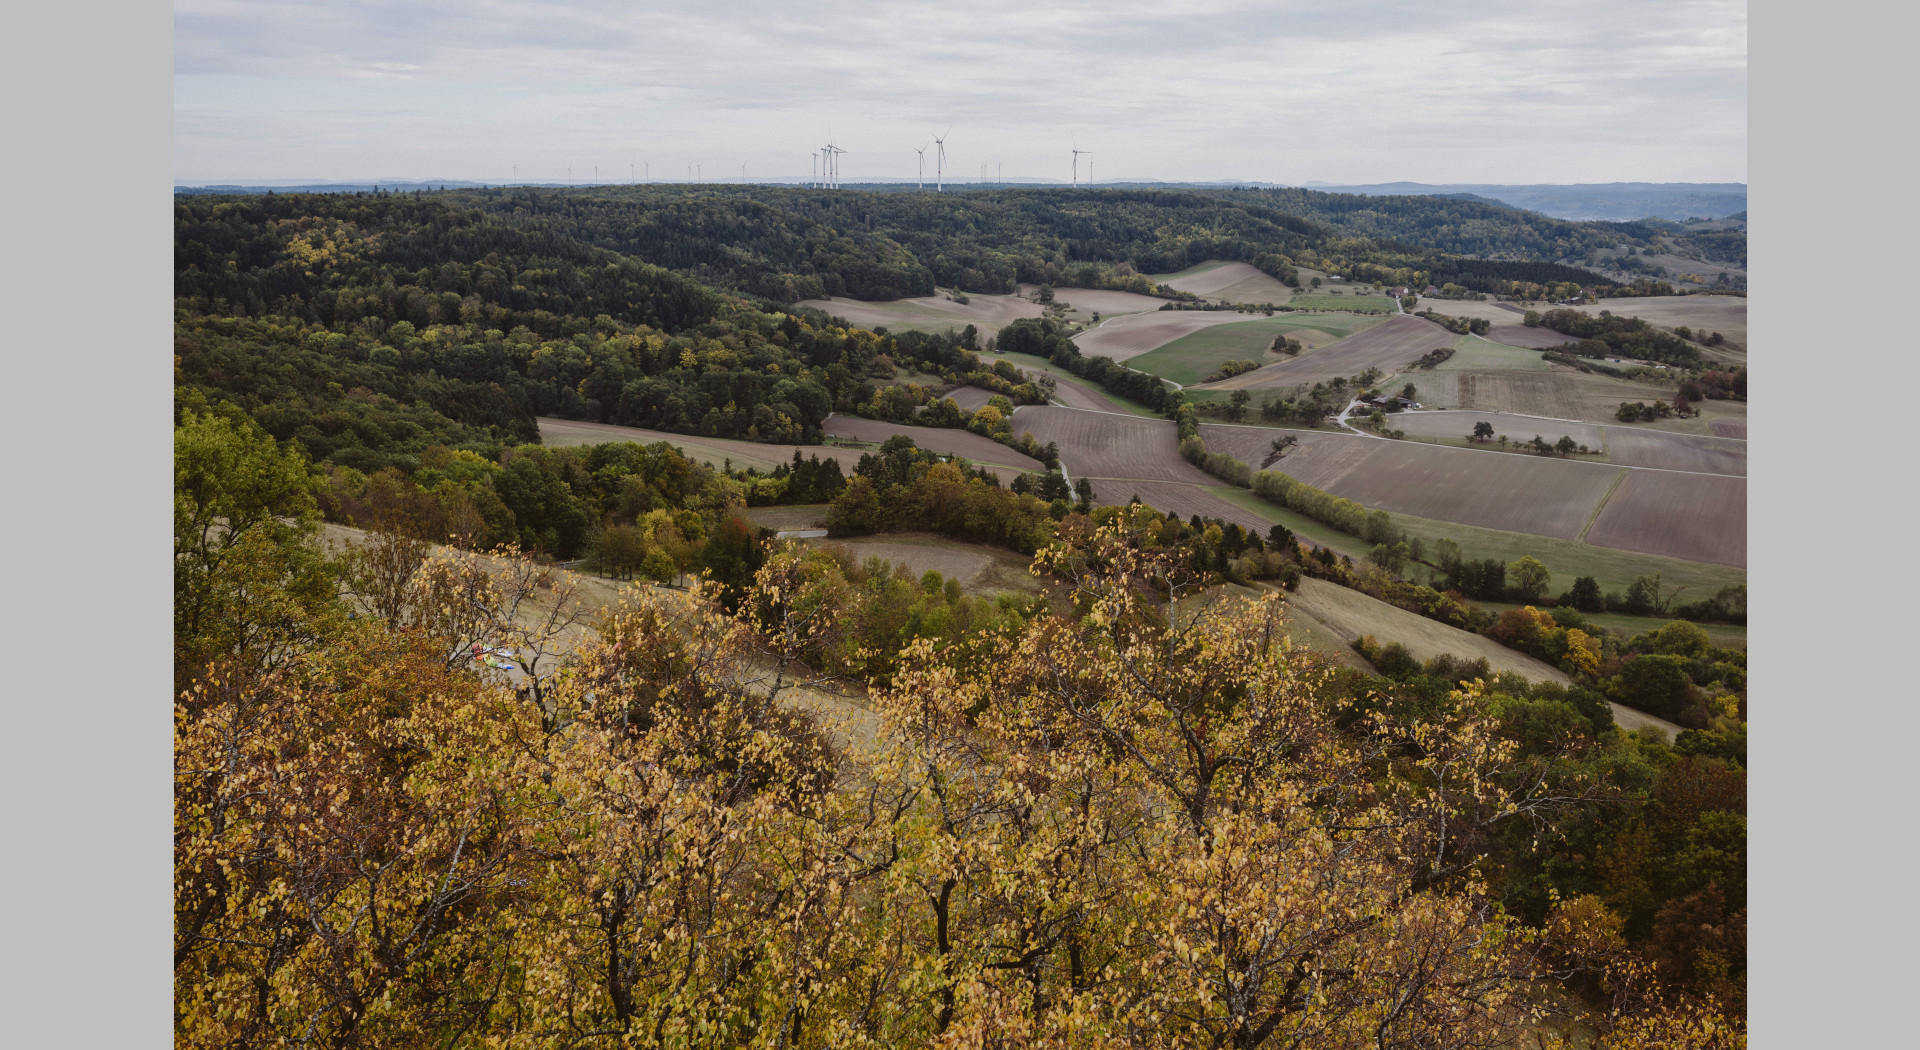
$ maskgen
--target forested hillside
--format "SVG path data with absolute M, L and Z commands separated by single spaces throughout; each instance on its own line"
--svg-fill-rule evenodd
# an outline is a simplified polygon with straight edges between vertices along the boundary
M 899 367 L 1012 392 L 976 357 L 972 332 L 936 336 L 843 329 L 781 305 L 822 294 L 880 298 L 930 294 L 936 284 L 980 292 L 1011 292 L 1021 282 L 1158 291 L 1148 277 L 1214 258 L 1246 261 L 1287 282 L 1303 267 L 1400 285 L 1436 280 L 1483 292 L 1543 291 L 1601 283 L 1593 274 L 1541 261 L 1476 261 L 1402 243 L 1361 238 L 1272 206 L 1308 202 L 1330 215 L 1324 194 L 1292 200 L 1265 193 L 1016 190 L 946 194 L 824 193 L 778 188 L 726 189 L 651 186 L 560 191 L 524 189 L 418 194 L 195 196 L 176 201 L 176 361 L 180 386 L 241 404 L 276 437 L 298 439 L 315 458 L 367 470 L 407 462 L 433 443 L 484 451 L 533 440 L 536 414 L 771 442 L 814 442 L 826 414 L 867 410 Z M 1468 202 L 1428 202 L 1388 232 L 1449 237 L 1454 222 L 1492 223 Z

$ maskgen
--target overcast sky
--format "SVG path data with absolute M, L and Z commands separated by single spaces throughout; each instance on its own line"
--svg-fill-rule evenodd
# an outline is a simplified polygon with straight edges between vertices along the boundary
M 977 179 L 982 163 L 1011 177 L 1068 178 L 1076 140 L 1100 179 L 1459 183 L 1746 182 L 1746 4 L 1739 2 L 1325 2 L 974 0 L 962 3 L 548 0 L 540 3 L 496 0 L 175 0 L 175 175 L 177 182 L 399 179 L 566 180 L 625 181 L 629 168 L 679 180 L 693 164 L 708 179 L 807 175 L 810 153 L 832 136 L 845 150 L 843 180 L 915 177 L 917 148 L 948 127 L 948 178 Z

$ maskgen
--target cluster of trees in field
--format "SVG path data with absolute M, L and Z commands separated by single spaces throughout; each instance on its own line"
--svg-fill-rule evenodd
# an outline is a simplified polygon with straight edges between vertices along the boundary
M 1548 311 L 1538 317 L 1538 325 L 1571 337 L 1575 340 L 1573 352 L 1587 358 L 1611 355 L 1637 358 L 1686 368 L 1699 368 L 1702 360 L 1699 349 L 1681 337 L 1658 329 L 1642 319 L 1616 316 L 1609 311 L 1592 314 L 1565 308 Z
M 1225 362 L 1213 373 L 1205 377 L 1201 382 L 1216 382 L 1255 370 L 1261 366 L 1261 362 L 1250 360 L 1231 360 Z M 1284 346 L 1284 340 L 1277 340 Z
M 1421 311 L 1415 315 L 1439 325 L 1457 334 L 1486 335 L 1492 327 L 1491 321 L 1484 318 L 1459 318 L 1437 313 L 1431 309 Z
M 995 349 L 1000 352 L 1029 354 L 1046 358 L 1053 364 L 1120 396 L 1137 402 L 1155 411 L 1173 414 L 1182 402 L 1181 394 L 1156 376 L 1134 370 L 1101 356 L 1083 356 L 1064 328 L 1055 320 L 1026 318 L 1014 321 L 1002 329 L 996 338 Z

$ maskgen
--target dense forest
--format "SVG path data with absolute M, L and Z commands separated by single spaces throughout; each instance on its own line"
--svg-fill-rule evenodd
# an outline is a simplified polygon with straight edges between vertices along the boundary
M 315 459 L 370 472 L 392 465 L 408 469 L 434 444 L 489 454 L 535 439 L 534 416 L 547 415 L 767 442 L 815 442 L 830 412 L 897 417 L 900 395 L 885 393 L 900 369 L 987 387 L 1021 402 L 1017 377 L 996 376 L 979 357 L 977 334 L 870 333 L 790 305 L 800 298 L 839 294 L 878 299 L 930 293 L 936 285 L 1003 293 L 1023 282 L 1160 291 L 1147 277 L 1215 258 L 1244 260 L 1290 282 L 1300 266 L 1402 285 L 1437 280 L 1479 292 L 1547 294 L 1600 284 L 1595 275 L 1546 261 L 1478 261 L 1362 236 L 1276 208 L 1287 201 L 1262 193 L 983 191 L 942 195 L 652 187 L 456 191 L 440 194 L 184 196 L 175 201 L 176 366 L 178 386 L 241 405 L 276 437 L 297 439 Z M 1429 202 L 1441 212 L 1410 211 L 1406 235 L 1437 231 L 1468 202 Z M 1153 405 L 1161 395 L 1137 382 L 1128 395 Z M 1496 209 L 1519 228 L 1540 219 Z

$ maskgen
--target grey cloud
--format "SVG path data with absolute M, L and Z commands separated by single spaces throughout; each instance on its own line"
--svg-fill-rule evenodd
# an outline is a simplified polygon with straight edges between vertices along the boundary
M 464 177 L 501 178 L 504 154 L 612 151 L 716 156 L 789 175 L 830 124 L 875 159 L 874 175 L 909 175 L 916 136 L 952 121 L 974 167 L 993 152 L 1021 174 L 1048 174 L 1060 141 L 1076 133 L 1102 141 L 1106 174 L 1154 177 L 1465 181 L 1597 181 L 1611 178 L 1744 179 L 1746 16 L 1741 3 L 1399 4 L 1204 3 L 795 5 L 787 3 L 380 3 L 184 0 L 176 5 L 177 170 L 264 169 L 289 150 L 318 162 L 260 96 L 259 84 L 283 83 L 308 121 L 325 122 L 332 166 L 423 154 L 476 168 Z M 208 134 L 198 112 L 212 106 L 225 116 Z M 463 140 L 491 129 L 487 154 Z M 309 167 L 286 175 L 323 177 Z

